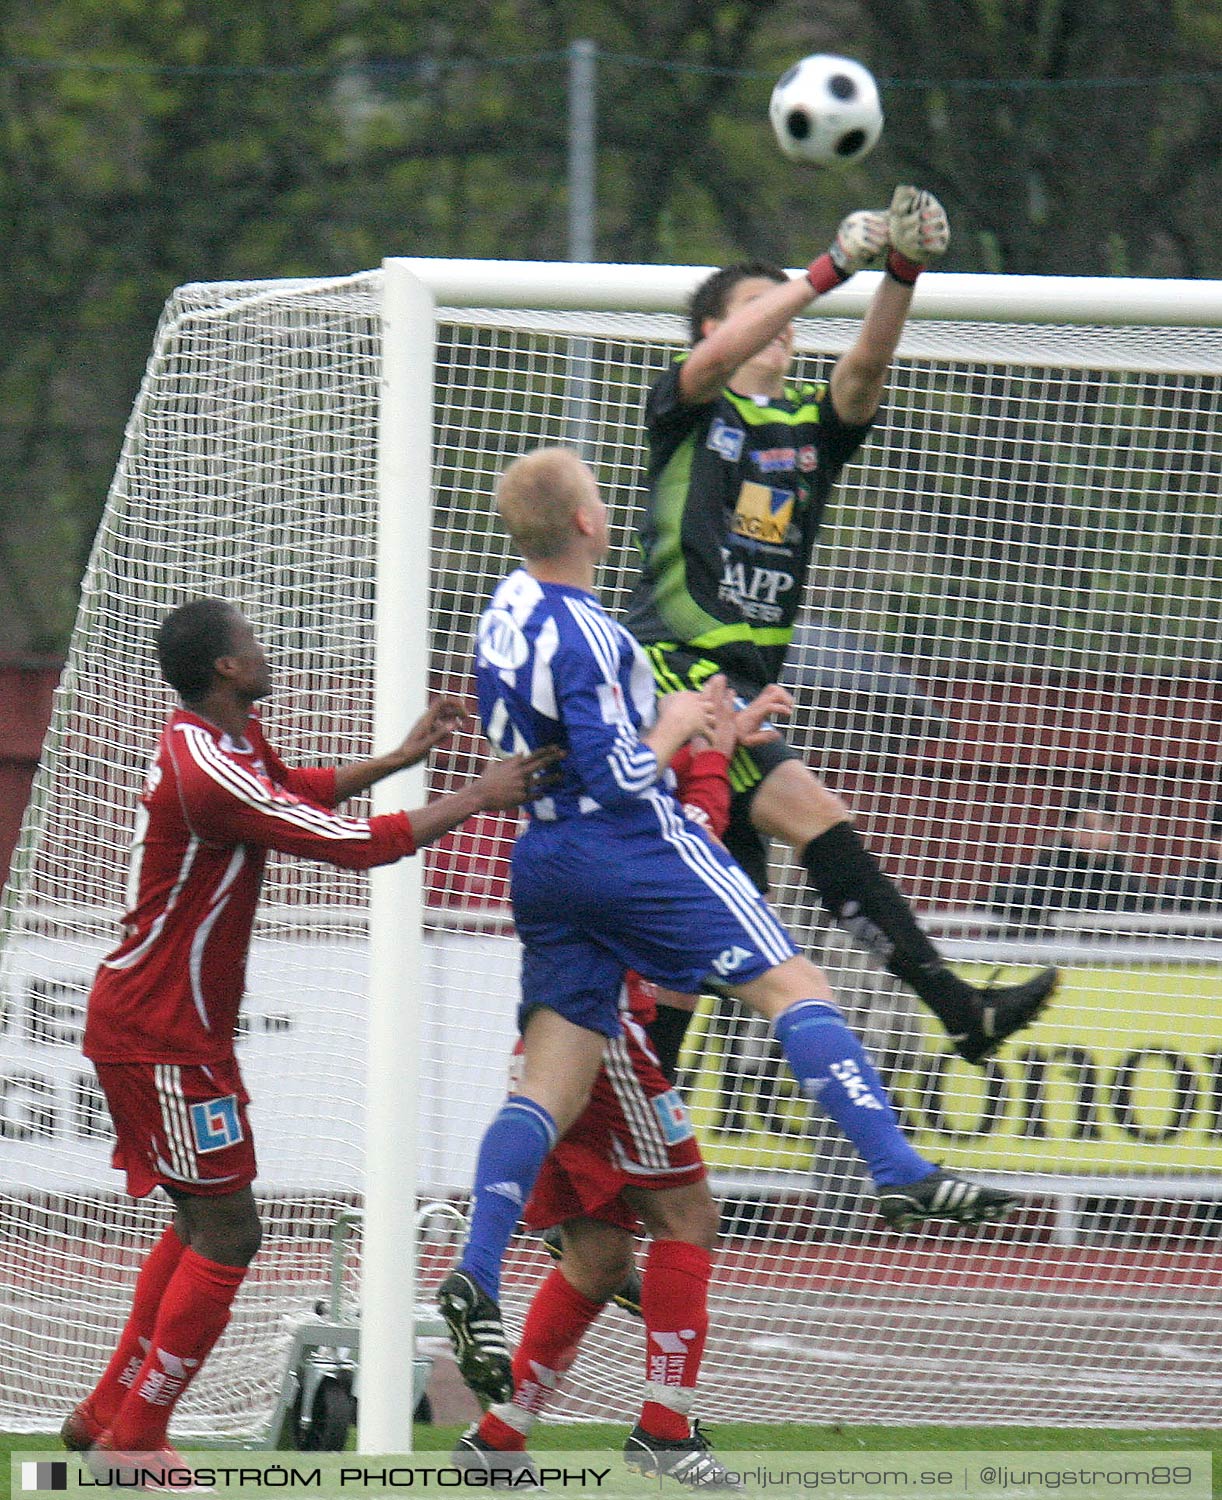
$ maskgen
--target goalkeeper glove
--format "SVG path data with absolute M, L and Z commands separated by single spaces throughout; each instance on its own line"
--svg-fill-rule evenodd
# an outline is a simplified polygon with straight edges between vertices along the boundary
M 896 188 L 887 216 L 888 232 L 891 250 L 886 263 L 887 273 L 904 285 L 912 285 L 929 260 L 943 255 L 948 247 L 950 234 L 946 213 L 939 201 L 928 191 L 902 185 Z
M 883 211 L 861 210 L 848 215 L 842 222 L 828 251 L 813 262 L 808 269 L 807 276 L 816 293 L 822 294 L 845 281 L 856 271 L 864 268 L 886 248 L 888 241 L 888 217 Z

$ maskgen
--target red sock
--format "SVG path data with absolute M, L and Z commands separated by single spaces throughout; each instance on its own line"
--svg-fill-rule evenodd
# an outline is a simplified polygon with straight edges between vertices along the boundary
M 229 1322 L 231 1304 L 245 1276 L 246 1268 L 225 1266 L 207 1259 L 187 1247 L 163 1294 L 151 1338 L 151 1348 L 110 1425 L 110 1444 L 119 1451 L 150 1452 L 163 1448 L 174 1407 Z
M 107 1367 L 86 1402 L 99 1430 L 109 1425 L 131 1386 L 148 1352 L 158 1310 L 166 1288 L 186 1248 L 171 1224 L 167 1226 L 147 1257 L 137 1278 L 129 1317 Z
M 581 1339 L 604 1305 L 590 1300 L 571 1286 L 560 1268 L 554 1268 L 541 1285 L 532 1300 L 513 1362 L 515 1391 L 512 1403 L 501 1404 L 489 1411 L 481 1421 L 477 1435 L 499 1450 L 524 1450 L 528 1431 L 562 1376 L 574 1363 Z
M 708 1327 L 708 1292 L 712 1262 L 710 1251 L 683 1241 L 657 1240 L 650 1247 L 643 1275 L 641 1305 L 646 1331 L 646 1393 L 639 1424 L 648 1434 L 663 1439 L 681 1439 L 690 1433 L 688 1416 L 704 1350 Z

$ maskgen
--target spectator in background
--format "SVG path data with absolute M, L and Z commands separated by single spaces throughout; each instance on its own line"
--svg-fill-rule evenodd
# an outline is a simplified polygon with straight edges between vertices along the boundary
M 1159 906 L 1191 911 L 1222 908 L 1222 808 L 1217 808 L 1211 816 L 1205 843 L 1206 857 L 1200 864 L 1186 868 L 1164 888 L 1159 898 Z
M 1132 869 L 1121 848 L 1122 832 L 1115 800 L 1101 793 L 1083 793 L 1070 800 L 1065 809 L 1061 836 L 1055 844 L 1040 851 L 1032 861 L 1015 869 L 992 893 L 989 904 L 1012 926 L 1032 931 L 1045 927 L 1056 913 L 1064 911 L 1101 912 L 1144 911 L 1155 905 L 1158 897 Z

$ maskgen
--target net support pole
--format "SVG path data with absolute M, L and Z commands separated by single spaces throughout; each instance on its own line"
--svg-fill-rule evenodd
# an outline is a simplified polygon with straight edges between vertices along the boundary
M 404 1453 L 412 1449 L 418 1065 L 421 998 L 425 990 L 423 935 L 423 864 L 419 856 L 371 872 L 365 1208 L 362 1260 L 358 1443 L 361 1453 Z M 379 506 L 376 563 L 374 736 L 379 753 L 398 742 L 425 707 L 427 697 L 429 549 L 431 494 L 435 305 L 429 290 L 401 264 L 387 267 L 384 288 L 378 466 Z M 425 798 L 424 769 L 420 766 L 374 787 L 375 812 L 422 805 Z
M 594 261 L 596 233 L 597 146 L 596 142 L 597 44 L 589 38 L 579 38 L 570 43 L 568 54 L 568 261 L 587 264 Z M 588 337 L 574 337 L 569 344 L 567 397 L 567 440 L 586 458 L 592 458 L 591 386 L 593 343 Z
M 595 259 L 597 158 L 596 131 L 596 91 L 597 43 L 582 37 L 570 43 L 568 59 L 568 258 L 570 262 L 589 263 Z

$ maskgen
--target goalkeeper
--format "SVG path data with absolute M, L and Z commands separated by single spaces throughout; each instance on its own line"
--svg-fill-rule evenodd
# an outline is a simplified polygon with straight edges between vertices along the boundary
M 923 263 L 944 254 L 950 238 L 946 215 L 932 194 L 901 185 L 887 212 L 860 211 L 845 218 L 830 249 L 797 280 L 765 262 L 729 266 L 698 287 L 689 306 L 692 347 L 656 382 L 647 400 L 648 494 L 640 532 L 643 566 L 624 621 L 646 650 L 662 693 L 699 686 L 715 673 L 724 673 L 744 702 L 780 676 L 829 492 L 872 426 Z M 725 843 L 761 891 L 767 888 L 766 840 L 776 837 L 791 846 L 831 916 L 863 944 L 937 1015 L 961 1057 L 977 1065 L 1035 1016 L 1056 989 L 1057 972 L 1047 968 L 1020 985 L 976 987 L 954 974 L 918 923 L 910 905 L 857 835 L 847 807 L 780 738 L 759 748 L 740 748 L 730 769 L 734 804 Z M 793 354 L 793 319 L 813 300 L 886 252 L 886 270 L 852 346 L 837 360 L 826 386 L 787 385 Z M 663 1006 L 653 1034 L 664 1064 L 674 1063 L 688 1016 Z

